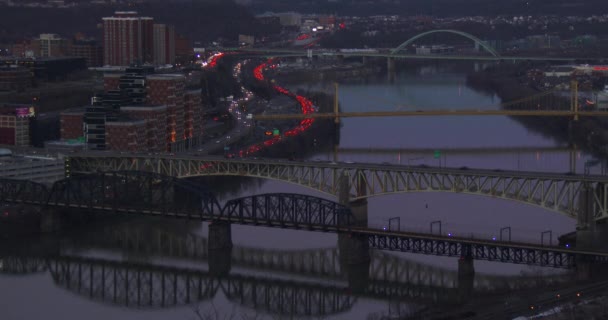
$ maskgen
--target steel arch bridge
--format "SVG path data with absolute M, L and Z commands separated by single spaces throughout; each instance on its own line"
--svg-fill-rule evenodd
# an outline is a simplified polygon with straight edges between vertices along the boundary
M 183 179 L 147 171 L 117 171 L 115 172 L 97 172 L 89 174 L 72 176 L 54 183 L 50 191 L 40 185 L 26 181 L 0 179 L 0 190 L 5 190 L 4 201 L 20 203 L 24 202 L 51 207 L 73 209 L 82 209 L 92 212 L 139 214 L 201 220 L 220 220 L 243 224 L 260 224 L 279 227 L 304 228 L 319 230 L 348 226 L 354 221 L 350 209 L 332 201 L 313 196 L 287 193 L 257 195 L 230 200 L 222 208 L 213 193 L 203 187 Z
M 286 161 L 267 159 L 263 160 L 208 158 L 189 156 L 174 157 L 162 156 L 149 157 L 141 155 L 123 156 L 78 155 L 68 159 L 73 173 L 84 173 L 100 171 L 134 170 L 147 171 L 180 178 L 220 175 L 243 176 L 276 180 L 299 185 L 334 196 L 338 195 L 342 177 L 347 176 L 349 192 L 352 200 L 362 199 L 381 195 L 417 192 L 447 192 L 486 196 L 525 203 L 563 214 L 571 218 L 577 218 L 581 212 L 598 220 L 608 218 L 608 178 L 603 176 L 589 176 L 541 172 L 508 171 L 466 168 L 441 168 L 375 164 L 335 164 L 324 162 L 308 162 Z M 582 205 L 582 199 L 586 199 L 588 204 Z
M 480 39 L 468 33 L 456 30 L 448 29 L 439 29 L 437 30 L 432 30 L 421 33 L 407 40 L 397 47 L 391 51 L 391 54 L 397 54 L 403 49 L 415 41 L 426 36 L 437 33 L 446 33 L 455 34 L 469 39 L 473 41 L 479 45 L 483 48 L 489 53 L 495 57 L 500 57 L 499 53 L 490 46 Z

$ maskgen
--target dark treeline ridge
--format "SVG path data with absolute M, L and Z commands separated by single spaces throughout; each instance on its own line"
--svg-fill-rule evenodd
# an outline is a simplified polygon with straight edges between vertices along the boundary
M 20 40 L 29 37 L 33 37 L 41 33 L 57 33 L 64 36 L 70 36 L 80 32 L 100 38 L 101 32 L 102 17 L 111 16 L 115 10 L 133 10 L 138 11 L 140 15 L 153 17 L 157 23 L 165 23 L 175 25 L 177 32 L 195 41 L 207 42 L 220 38 L 236 40 L 239 34 L 252 34 L 256 36 L 280 31 L 280 26 L 259 24 L 249 9 L 235 4 L 229 1 L 217 2 L 201 2 L 195 1 L 174 3 L 166 1 L 145 3 L 126 7 L 92 6 L 86 6 L 71 8 L 41 8 L 7 7 L 0 5 L 0 42 L 7 42 Z
M 607 128 L 608 120 L 601 117 L 583 117 L 578 121 L 573 121 L 569 118 L 559 117 L 512 117 L 529 129 L 561 143 L 575 144 L 579 148 L 603 158 L 607 158 L 608 132 Z M 539 66 L 532 62 L 527 62 L 516 65 L 509 63 L 503 63 L 469 75 L 466 83 L 473 88 L 484 92 L 495 93 L 504 101 L 512 101 L 528 97 L 540 92 L 525 85 L 521 80 L 527 70 Z
M 487 15 L 538 15 L 551 14 L 568 16 L 569 15 L 589 15 L 608 12 L 608 1 L 602 0 L 504 0 L 500 1 L 492 0 L 345 0 L 330 2 L 323 0 L 289 1 L 281 0 L 256 0 L 254 4 L 254 11 L 259 12 L 273 11 L 277 12 L 286 11 L 294 11 L 306 13 L 317 13 L 360 16 L 379 15 L 409 15 L 462 16 Z

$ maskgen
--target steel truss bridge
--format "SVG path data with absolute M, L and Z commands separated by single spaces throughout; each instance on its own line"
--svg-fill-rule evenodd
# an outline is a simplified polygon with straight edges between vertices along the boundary
M 581 212 L 592 210 L 591 215 L 597 220 L 608 218 L 608 178 L 604 176 L 578 175 L 537 172 L 507 171 L 468 168 L 464 169 L 427 167 L 416 167 L 392 164 L 355 164 L 319 162 L 285 161 L 269 159 L 260 160 L 240 159 L 227 159 L 216 157 L 174 156 L 118 155 L 107 154 L 83 154 L 70 157 L 65 161 L 71 173 L 78 174 L 97 172 L 130 170 L 137 171 L 147 171 L 162 175 L 180 178 L 220 175 L 243 176 L 277 180 L 299 185 L 334 196 L 338 195 L 341 177 L 347 176 L 350 196 L 353 201 L 380 195 L 415 192 L 446 192 L 478 195 L 520 202 L 560 213 L 572 218 L 578 217 Z M 581 209 L 581 194 L 591 195 L 591 205 Z
M 181 231 L 169 231 L 158 228 L 140 227 L 126 225 L 122 227 L 113 226 L 94 232 L 89 232 L 79 236 L 75 248 L 82 246 L 97 248 L 123 253 L 128 253 L 130 257 L 147 257 L 154 256 L 175 258 L 190 261 L 209 261 L 208 240 L 198 235 Z M 291 250 L 265 249 L 243 246 L 233 246 L 231 253 L 231 265 L 240 267 L 265 271 L 270 271 L 337 281 L 344 280 L 349 265 L 344 264 L 338 248 Z M 459 279 L 457 271 L 434 266 L 371 249 L 369 275 L 370 285 L 376 287 L 388 283 L 404 286 L 422 286 L 442 290 L 457 287 Z M 492 293 L 517 290 L 533 287 L 552 285 L 570 280 L 568 275 L 550 276 L 527 275 L 521 276 L 499 276 L 476 273 L 474 281 L 475 292 Z M 409 298 L 424 298 L 419 296 Z
M 118 261 L 74 256 L 70 253 L 42 258 L 34 257 L 6 257 L 0 261 L 17 261 L 14 268 L 0 270 L 5 273 L 19 269 L 15 266 L 27 266 L 22 272 L 35 272 L 48 269 L 56 283 L 62 287 L 91 299 L 105 303 L 138 308 L 163 308 L 189 304 L 214 298 L 218 290 L 222 290 L 231 301 L 274 314 L 308 316 L 320 316 L 347 311 L 356 301 L 355 295 L 384 300 L 411 300 L 431 302 L 444 301 L 455 301 L 462 292 L 459 288 L 457 272 L 445 270 L 374 251 L 369 269 L 370 278 L 363 291 L 353 295 L 349 285 L 344 285 L 344 276 L 348 269 L 341 274 L 335 269 L 340 269 L 340 260 L 335 249 L 305 250 L 289 253 L 285 251 L 243 248 L 233 248 L 232 257 L 233 265 L 265 271 L 271 270 L 298 276 L 321 278 L 331 281 L 332 285 L 321 285 L 309 282 L 290 281 L 240 274 L 221 276 L 205 270 L 161 266 L 144 262 L 156 257 L 185 259 L 192 262 L 208 260 L 205 239 L 192 234 L 169 232 L 159 229 L 125 227 L 109 228 L 92 233 L 83 242 L 80 236 L 73 245 L 63 246 L 61 251 L 71 252 L 71 248 L 103 248 L 130 255 L 129 261 Z M 482 284 L 483 288 L 476 288 L 474 294 L 487 298 L 518 290 L 563 283 L 570 280 L 568 276 L 538 277 L 506 277 L 481 275 L 478 284 Z M 304 270 L 294 270 L 294 255 L 303 254 L 314 259 L 304 264 L 315 264 L 317 271 L 329 262 L 337 268 L 318 274 Z M 257 263 L 250 264 L 250 256 L 261 256 Z M 311 302 L 304 305 L 293 306 L 303 300 Z
M 372 248 L 435 255 L 465 257 L 474 259 L 563 268 L 571 268 L 576 266 L 575 256 L 586 256 L 589 263 L 608 261 L 608 253 L 578 250 L 532 244 L 489 241 L 465 238 L 438 236 L 411 232 L 387 231 L 352 226 L 352 214 L 349 209 L 337 203 L 316 197 L 288 194 L 267 194 L 230 200 L 222 207 L 209 191 L 183 180 L 150 172 L 130 172 L 109 172 L 70 177 L 56 182 L 49 192 L 44 185 L 22 180 L 0 180 L 0 201 L 38 205 L 64 210 L 77 209 L 94 212 L 146 215 L 175 218 L 194 219 L 201 221 L 223 221 L 228 223 L 243 224 L 326 232 L 347 233 L 363 242 L 368 242 Z M 216 166 L 223 162 L 217 161 Z M 261 162 L 266 166 L 270 164 Z

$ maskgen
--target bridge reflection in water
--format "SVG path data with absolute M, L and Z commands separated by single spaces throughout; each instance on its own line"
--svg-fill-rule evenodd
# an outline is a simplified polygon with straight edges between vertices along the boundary
M 544 277 L 534 276 L 501 276 L 477 274 L 472 278 L 455 271 L 411 261 L 403 257 L 372 250 L 369 262 L 356 265 L 350 263 L 341 255 L 340 244 L 337 248 L 288 251 L 234 246 L 231 250 L 214 250 L 208 239 L 189 232 L 129 223 L 121 226 L 114 225 L 61 240 L 61 246 L 48 255 L 38 253 L 27 256 L 7 256 L 1 259 L 2 273 L 24 274 L 48 271 L 58 286 L 92 300 L 113 305 L 138 308 L 163 308 L 188 305 L 211 300 L 220 292 L 236 304 L 274 315 L 294 317 L 321 317 L 346 313 L 362 298 L 388 302 L 393 307 L 399 303 L 407 306 L 408 313 L 427 305 L 448 306 L 470 300 L 480 301 L 501 299 L 505 294 L 519 290 L 532 290 L 536 287 L 544 289 L 564 283 L 572 278 L 566 275 Z

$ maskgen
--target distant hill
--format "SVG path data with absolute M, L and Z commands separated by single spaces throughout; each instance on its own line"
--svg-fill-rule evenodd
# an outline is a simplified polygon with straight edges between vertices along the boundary
M 49 8 L 26 8 L 4 7 L 0 6 L 0 42 L 35 36 L 41 33 L 56 33 L 66 36 L 70 36 L 78 32 L 82 32 L 88 35 L 100 37 L 101 33 L 100 25 L 104 16 L 111 16 L 115 10 L 137 10 L 141 15 L 154 17 L 155 22 L 173 24 L 179 33 L 187 36 L 194 41 L 207 41 L 214 40 L 221 36 L 225 38 L 236 40 L 239 33 L 251 34 L 272 32 L 272 26 L 263 26 L 258 24 L 249 9 L 228 1 L 205 0 L 172 2 L 162 1 L 147 3 L 125 7 L 93 6 L 88 6 L 65 9 Z
M 317 13 L 366 16 L 371 15 L 388 15 L 392 14 L 407 15 L 416 15 L 420 14 L 442 16 L 505 15 L 535 15 L 544 14 L 567 15 L 577 15 L 608 14 L 608 1 L 604 0 L 288 0 L 253 0 L 253 9 L 257 12 L 275 11 L 273 12 L 294 11 L 305 13 Z

